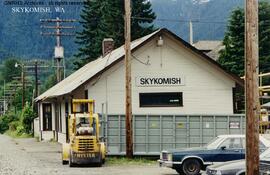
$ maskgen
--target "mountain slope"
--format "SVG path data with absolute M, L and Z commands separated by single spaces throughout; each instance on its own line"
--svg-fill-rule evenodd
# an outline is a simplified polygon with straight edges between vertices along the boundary
M 243 0 L 151 0 L 153 9 L 156 13 L 157 19 L 155 22 L 156 27 L 165 27 L 171 30 L 184 39 L 188 41 L 189 31 L 188 21 L 191 19 L 195 21 L 193 25 L 194 27 L 194 40 L 210 39 L 214 40 L 223 38 L 226 27 L 226 22 L 231 10 L 239 6 L 243 6 Z M 40 31 L 46 32 L 53 31 L 40 28 L 40 19 L 49 18 L 55 18 L 58 16 L 62 18 L 80 19 L 81 6 L 64 6 L 65 10 L 65 13 L 58 13 L 54 12 L 49 14 L 45 13 L 36 13 L 32 14 L 22 13 L 12 13 L 11 8 L 13 6 L 4 5 L 3 1 L 0 2 L 0 17 L 4 20 L 0 20 L 0 37 L 1 41 L 0 46 L 0 60 L 9 56 L 15 56 L 29 59 L 34 58 L 51 59 L 53 56 L 53 51 L 55 43 L 55 37 L 41 36 Z M 65 48 L 65 57 L 70 57 L 76 53 L 77 47 L 75 43 L 75 37 L 64 37 L 62 42 Z M 69 25 L 75 25 L 77 31 L 80 29 L 79 22 Z M 48 2 L 52 0 L 44 0 L 44 2 Z
M 210 0 L 212 1 L 204 0 L 152 0 L 153 8 L 157 14 L 157 18 L 163 20 L 157 20 L 155 24 L 160 27 L 166 27 L 176 33 L 181 37 L 187 41 L 189 37 L 189 20 L 193 20 L 194 40 L 201 40 L 205 39 L 212 40 L 217 40 L 223 39 L 225 28 L 226 30 L 227 20 L 232 10 L 239 6 L 243 8 L 243 0 Z M 173 19 L 172 21 L 162 19 Z M 177 22 L 174 20 L 180 20 Z

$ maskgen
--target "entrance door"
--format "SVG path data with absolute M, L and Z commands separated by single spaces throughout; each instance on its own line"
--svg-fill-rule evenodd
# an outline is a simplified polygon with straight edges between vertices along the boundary
M 51 131 L 52 129 L 52 107 L 50 103 L 44 103 L 43 106 L 43 131 Z

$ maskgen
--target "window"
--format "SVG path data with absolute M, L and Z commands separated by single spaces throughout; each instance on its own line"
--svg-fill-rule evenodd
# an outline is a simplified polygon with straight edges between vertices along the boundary
M 140 107 L 179 107 L 183 106 L 183 93 L 181 92 L 168 92 L 166 93 L 140 93 L 139 96 L 140 103 Z
M 220 148 L 224 146 L 226 149 L 240 149 L 238 148 L 242 149 L 243 147 L 241 141 L 241 139 L 239 138 L 229 138 L 225 140 L 219 147 Z
M 263 142 L 261 141 L 259 141 L 259 148 L 262 149 L 266 149 L 267 148 Z M 243 144 L 244 149 L 246 146 L 246 142 L 244 138 L 242 142 Z
M 88 112 L 88 104 L 86 103 L 87 104 L 82 104 L 82 107 L 81 107 L 84 112 Z M 88 90 L 84 90 L 84 98 L 87 99 L 88 99 Z
M 62 132 L 62 106 L 60 102 L 59 107 L 59 132 L 63 133 Z
M 88 90 L 85 90 L 84 93 L 85 99 L 88 99 Z
M 68 126 L 68 122 L 69 108 L 69 103 L 67 102 L 65 102 L 65 118 L 66 132 L 66 143 L 68 143 L 69 139 L 69 134 L 68 131 L 69 133 L 68 129 L 69 127 Z
M 46 131 L 51 131 L 52 129 L 52 109 L 51 104 L 43 104 L 43 130 Z

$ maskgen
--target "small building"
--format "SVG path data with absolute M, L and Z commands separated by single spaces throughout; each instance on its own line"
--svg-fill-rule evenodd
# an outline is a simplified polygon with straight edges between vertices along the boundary
M 132 107 L 134 115 L 173 115 L 177 114 L 182 115 L 230 115 L 234 113 L 234 89 L 236 84 L 243 85 L 243 81 L 238 77 L 224 70 L 218 63 L 177 36 L 173 33 L 166 29 L 160 29 L 146 36 L 133 41 L 131 45 L 132 51 Z M 103 56 L 87 64 L 77 71 L 36 98 L 39 105 L 40 138 L 47 140 L 54 138 L 61 142 L 65 142 L 67 138 L 67 118 L 69 113 L 71 113 L 71 100 L 74 99 L 90 98 L 95 100 L 95 109 L 97 113 L 111 115 L 121 115 L 125 114 L 125 83 L 124 46 L 111 50 L 113 45 L 112 40 L 104 40 L 103 47 Z
M 219 52 L 223 49 L 225 48 L 222 42 L 223 41 L 215 40 L 201 40 L 199 41 L 195 43 L 194 42 L 194 47 L 201 51 L 207 55 L 211 58 L 216 61 L 219 59 L 220 54 Z

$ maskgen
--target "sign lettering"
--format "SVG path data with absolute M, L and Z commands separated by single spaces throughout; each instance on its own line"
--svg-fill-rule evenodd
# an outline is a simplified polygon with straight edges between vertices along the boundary
M 184 85 L 183 78 L 178 76 L 174 76 L 172 77 L 136 77 L 136 85 L 139 86 L 170 86 L 179 86 Z

